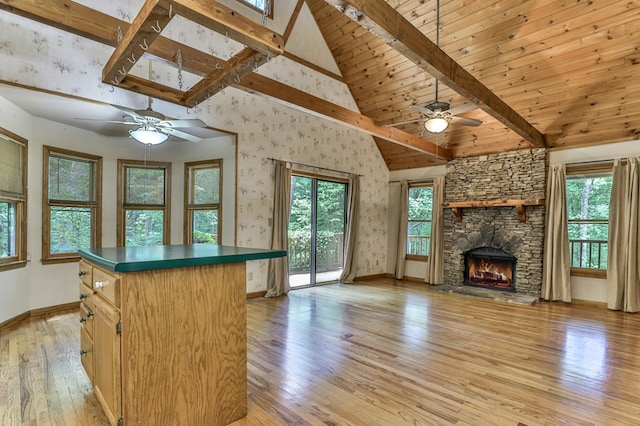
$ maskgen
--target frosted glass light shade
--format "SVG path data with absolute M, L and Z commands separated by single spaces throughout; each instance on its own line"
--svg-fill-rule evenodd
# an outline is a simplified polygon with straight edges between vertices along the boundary
M 440 133 L 444 131 L 448 128 L 449 122 L 445 118 L 439 117 L 434 117 L 427 120 L 424 124 L 425 130 L 431 133 Z
M 135 130 L 130 131 L 131 137 L 137 141 L 147 145 L 156 145 L 164 142 L 168 139 L 168 135 L 157 131 L 154 129 L 140 128 Z

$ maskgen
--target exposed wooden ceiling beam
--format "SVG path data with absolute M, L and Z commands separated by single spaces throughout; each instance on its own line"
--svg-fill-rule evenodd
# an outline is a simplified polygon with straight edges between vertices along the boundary
M 251 72 L 256 68 L 263 64 L 267 59 L 266 55 L 250 48 L 245 48 L 227 61 L 224 65 L 213 71 L 207 76 L 187 91 L 183 99 L 185 105 L 192 107 L 206 100 L 212 93 L 216 93 L 224 88 L 234 83 L 239 83 L 241 76 Z
M 380 126 L 372 119 L 262 76 L 253 73 L 251 68 L 244 77 L 239 73 L 241 79 L 238 85 L 235 73 L 227 73 L 226 81 L 222 76 L 217 81 L 231 84 L 240 89 L 268 97 L 278 102 L 348 126 L 397 144 L 447 160 L 452 158 L 451 151 L 445 148 L 439 147 L 425 140 L 397 129 Z M 111 46 L 117 46 L 117 26 L 128 32 L 130 24 L 68 0 L 47 0 L 47 7 L 42 7 L 40 0 L 0 0 L 0 9 L 5 10 L 86 38 Z M 147 54 L 175 64 L 175 51 L 180 50 L 183 56 L 184 68 L 200 74 L 213 75 L 219 67 L 226 68 L 226 61 L 161 36 L 149 48 Z M 159 99 L 186 106 L 184 92 L 131 75 L 127 75 L 120 83 L 119 87 Z M 262 61 L 260 54 L 254 57 Z
M 539 147 L 546 147 L 546 136 L 538 130 L 479 81 L 458 64 L 384 0 L 324 0 L 335 7 L 349 18 L 374 34 L 400 53 L 430 74 L 437 78 L 449 87 L 464 96 L 479 107 L 518 134 L 534 146 Z
M 283 36 L 278 34 L 259 24 L 247 18 L 235 11 L 213 0 L 163 0 L 167 6 L 172 5 L 174 13 L 182 16 L 205 27 L 213 30 L 245 45 L 246 46 L 270 56 L 277 56 L 283 52 L 285 43 Z
M 261 96 L 266 97 L 276 102 L 308 113 L 326 119 L 339 123 L 406 147 L 431 155 L 448 160 L 453 158 L 450 150 L 436 145 L 424 139 L 402 131 L 396 128 L 380 126 L 372 119 L 345 108 L 255 73 L 245 75 L 241 80 L 241 83 L 233 87 Z
M 102 81 L 110 84 L 117 85 L 128 73 L 159 36 L 171 19 L 169 10 L 162 7 L 161 0 L 147 0 L 136 17 L 131 25 L 126 32 L 104 67 L 102 75 Z

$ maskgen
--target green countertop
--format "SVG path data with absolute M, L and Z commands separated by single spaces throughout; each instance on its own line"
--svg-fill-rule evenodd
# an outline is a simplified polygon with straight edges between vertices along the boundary
M 286 251 L 280 250 L 258 249 L 206 244 L 193 244 L 189 245 L 159 245 L 151 246 L 81 249 L 79 253 L 81 257 L 108 270 L 116 272 L 129 272 L 203 265 L 241 262 L 286 256 Z

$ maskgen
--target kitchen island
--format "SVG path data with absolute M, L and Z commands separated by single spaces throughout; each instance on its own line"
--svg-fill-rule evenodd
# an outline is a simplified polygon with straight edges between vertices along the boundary
M 204 244 L 89 249 L 80 251 L 81 345 L 81 361 L 93 385 L 97 397 L 112 425 L 173 424 L 224 425 L 247 415 L 246 302 L 246 261 L 286 256 L 286 251 L 254 249 Z

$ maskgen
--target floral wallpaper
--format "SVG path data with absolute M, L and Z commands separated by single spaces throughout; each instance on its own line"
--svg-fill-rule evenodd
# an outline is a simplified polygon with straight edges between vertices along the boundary
M 191 110 L 164 102 L 154 102 L 154 107 L 167 115 L 179 118 L 200 118 L 212 126 L 238 134 L 237 229 L 238 245 L 265 248 L 270 246 L 271 229 L 269 223 L 272 209 L 273 181 L 273 158 L 344 171 L 361 175 L 360 231 L 357 246 L 357 276 L 385 273 L 387 249 L 388 170 L 373 140 L 369 135 L 232 88 L 228 88 Z M 40 88 L 134 108 L 146 108 L 146 97 L 103 84 L 100 80 L 102 69 L 112 52 L 113 48 L 39 24 L 9 13 L 1 13 L 0 20 L 3 36 L 0 42 L 0 79 Z M 279 56 L 262 66 L 259 72 L 281 82 L 348 108 L 358 110 L 345 84 Z M 242 46 L 206 29 L 183 26 L 176 20 L 162 34 L 221 57 L 229 57 Z M 113 2 L 83 2 L 121 19 L 131 21 L 139 8 L 140 1 L 119 1 Z M 249 283 L 249 292 L 266 288 L 266 262 L 249 262 L 248 271 L 254 273 L 254 280 Z M 177 74 L 175 68 L 153 63 L 152 80 L 177 87 Z M 201 77 L 184 73 L 184 90 L 197 82 Z M 136 73 L 145 76 L 149 71 L 145 61 L 138 61 Z

